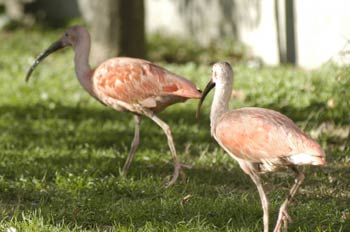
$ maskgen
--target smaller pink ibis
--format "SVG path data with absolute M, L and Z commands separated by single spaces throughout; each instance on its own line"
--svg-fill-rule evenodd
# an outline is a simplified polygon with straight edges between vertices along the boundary
M 82 26 L 76 26 L 66 30 L 62 37 L 37 57 L 30 68 L 26 76 L 26 81 L 28 81 L 31 74 L 35 67 L 47 56 L 56 51 L 68 46 L 72 46 L 75 52 L 74 62 L 76 75 L 80 83 L 87 92 L 94 98 L 104 104 L 118 111 L 128 111 L 133 113 L 135 123 L 134 136 L 128 156 L 123 168 L 123 174 L 126 174 L 129 168 L 140 141 L 140 130 L 141 116 L 146 116 L 156 123 L 164 132 L 167 137 L 168 143 L 172 156 L 174 164 L 174 172 L 172 178 L 167 184 L 167 187 L 175 183 L 179 175 L 182 166 L 178 159 L 170 128 L 167 124 L 155 115 L 167 107 L 178 102 L 183 102 L 188 99 L 201 97 L 201 93 L 194 83 L 180 76 L 170 72 L 157 65 L 145 60 L 133 58 L 120 57 L 109 59 L 98 66 L 94 69 L 91 69 L 89 64 L 90 42 L 90 36 L 88 31 Z
M 263 211 L 264 232 L 268 232 L 269 225 L 268 206 L 268 201 L 263 188 L 260 177 L 260 173 L 270 172 L 274 172 L 284 168 L 289 168 L 295 173 L 296 177 L 295 182 L 290 191 L 288 196 L 279 209 L 279 213 L 274 232 L 280 231 L 283 223 L 286 230 L 290 218 L 287 212 L 287 207 L 296 193 L 304 179 L 303 173 L 296 167 L 300 165 L 325 165 L 325 154 L 321 148 L 316 142 L 306 135 L 294 124 L 292 120 L 280 113 L 272 110 L 254 107 L 248 107 L 232 110 L 228 110 L 228 105 L 232 90 L 233 78 L 233 72 L 229 63 L 225 62 L 214 63 L 212 71 L 212 78 L 204 90 L 198 106 L 197 118 L 200 112 L 201 106 L 205 98 L 212 88 L 216 85 L 216 89 L 213 100 L 210 113 L 210 118 L 211 134 L 219 144 L 231 157 L 237 161 L 244 172 L 249 175 L 257 187 L 261 200 Z

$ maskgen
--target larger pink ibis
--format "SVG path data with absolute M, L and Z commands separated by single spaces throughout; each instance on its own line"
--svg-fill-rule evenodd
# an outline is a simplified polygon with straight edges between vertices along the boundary
M 31 74 L 34 69 L 45 57 L 58 50 L 68 46 L 72 46 L 75 52 L 74 62 L 76 75 L 80 83 L 87 92 L 93 97 L 102 103 L 118 111 L 127 111 L 132 112 L 134 116 L 135 126 L 134 136 L 128 156 L 123 168 L 123 173 L 126 174 L 139 144 L 140 138 L 140 130 L 141 116 L 146 116 L 160 126 L 166 135 L 174 164 L 174 173 L 167 185 L 169 186 L 175 183 L 179 175 L 182 166 L 178 160 L 170 128 L 167 124 L 154 114 L 164 110 L 168 106 L 178 102 L 182 102 L 188 99 L 201 97 L 201 93 L 192 82 L 186 79 L 148 61 L 140 59 L 120 57 L 107 60 L 92 70 L 89 65 L 90 37 L 89 32 L 82 26 L 76 26 L 66 30 L 62 37 L 37 57 L 27 73 L 26 80 L 28 81 Z
M 257 187 L 261 200 L 263 211 L 263 216 L 264 232 L 268 232 L 269 225 L 268 206 L 268 201 L 264 191 L 260 177 L 261 173 L 277 171 L 284 168 L 289 168 L 296 174 L 295 182 L 290 191 L 288 196 L 279 209 L 279 214 L 274 231 L 280 231 L 283 222 L 286 229 L 290 218 L 287 212 L 287 207 L 296 193 L 304 179 L 303 173 L 296 167 L 300 165 L 325 165 L 325 154 L 319 144 L 306 135 L 294 124 L 292 120 L 280 113 L 272 110 L 254 107 L 248 107 L 232 110 L 228 110 L 228 105 L 232 90 L 233 78 L 233 72 L 231 66 L 226 61 L 214 64 L 212 71 L 212 77 L 205 89 L 198 106 L 197 117 L 198 117 L 202 103 L 211 89 L 216 85 L 216 89 L 211 108 L 210 117 L 211 134 L 219 144 L 231 157 L 237 161 L 244 172 L 249 175 Z

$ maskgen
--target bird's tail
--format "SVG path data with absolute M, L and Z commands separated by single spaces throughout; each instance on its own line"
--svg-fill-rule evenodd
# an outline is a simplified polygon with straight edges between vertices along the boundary
M 326 164 L 325 154 L 320 145 L 315 142 L 311 144 L 310 145 L 304 152 L 296 154 L 289 156 L 289 161 L 296 165 L 313 165 L 322 166 Z

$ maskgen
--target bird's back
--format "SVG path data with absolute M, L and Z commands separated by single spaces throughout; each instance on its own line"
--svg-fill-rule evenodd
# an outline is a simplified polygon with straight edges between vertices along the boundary
M 201 94 L 192 82 L 182 77 L 172 73 L 148 61 L 140 59 L 119 57 L 110 59 L 101 64 L 94 70 L 93 79 L 94 90 L 100 98 L 116 99 L 115 100 L 130 104 L 138 103 L 145 107 L 154 109 L 166 107 L 168 105 L 191 98 L 200 98 Z
M 223 114 L 219 119 L 213 134 L 220 144 L 221 144 L 233 155 L 238 159 L 255 163 L 261 163 L 266 165 L 265 169 L 273 171 L 277 166 L 288 164 L 301 165 L 309 164 L 312 165 L 323 165 L 325 162 L 325 155 L 320 146 L 316 142 L 306 135 L 286 116 L 276 111 L 261 108 L 249 107 L 229 111 Z

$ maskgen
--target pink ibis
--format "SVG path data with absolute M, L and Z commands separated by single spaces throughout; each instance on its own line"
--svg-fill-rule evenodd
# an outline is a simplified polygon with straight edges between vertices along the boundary
M 200 112 L 201 106 L 205 98 L 212 88 L 216 85 L 216 90 L 214 95 L 210 113 L 210 118 L 211 134 L 222 148 L 234 159 L 238 162 L 242 170 L 249 175 L 257 187 L 261 200 L 263 211 L 263 216 L 264 232 L 268 232 L 269 223 L 268 208 L 268 200 L 265 194 L 260 177 L 260 173 L 273 172 L 283 169 L 289 168 L 296 174 L 295 182 L 290 191 L 288 196 L 279 209 L 279 214 L 274 231 L 280 231 L 283 222 L 285 229 L 290 219 L 287 212 L 287 207 L 296 193 L 304 179 L 303 173 L 296 167 L 300 165 L 325 165 L 325 154 L 318 143 L 313 140 L 305 134 L 294 124 L 292 120 L 280 113 L 272 110 L 254 107 L 248 107 L 232 110 L 228 110 L 228 105 L 232 90 L 233 78 L 233 72 L 229 63 L 225 62 L 215 63 L 212 70 L 212 78 L 204 90 L 198 106 L 197 118 Z
M 172 178 L 167 184 L 169 186 L 175 183 L 178 177 L 182 167 L 177 156 L 170 128 L 163 120 L 156 116 L 156 114 L 172 104 L 185 101 L 192 98 L 197 99 L 201 98 L 201 93 L 194 83 L 180 76 L 170 72 L 157 65 L 145 60 L 133 58 L 120 57 L 108 59 L 94 69 L 91 69 L 89 64 L 90 38 L 89 32 L 82 26 L 77 26 L 67 29 L 61 38 L 53 44 L 36 58 L 29 70 L 26 77 L 27 82 L 31 74 L 36 66 L 47 56 L 56 51 L 68 46 L 72 46 L 75 52 L 74 62 L 76 75 L 80 83 L 87 92 L 94 98 L 104 104 L 118 111 L 128 111 L 133 113 L 135 122 L 134 135 L 128 156 L 123 168 L 123 174 L 126 174 L 129 168 L 140 141 L 140 125 L 142 116 L 146 116 L 156 123 L 165 133 L 172 156 L 174 164 L 174 172 Z

